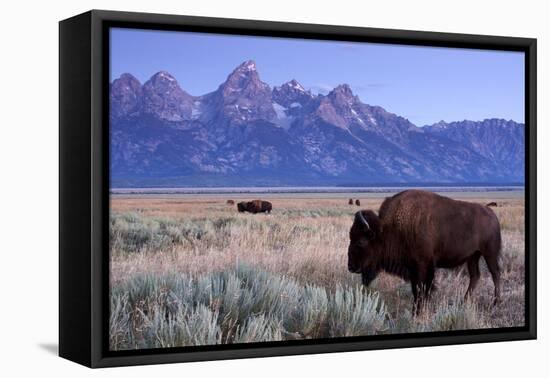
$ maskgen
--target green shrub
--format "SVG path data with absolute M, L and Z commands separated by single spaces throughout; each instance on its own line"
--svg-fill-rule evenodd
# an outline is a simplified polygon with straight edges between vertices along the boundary
M 367 293 L 365 289 L 361 287 L 357 287 L 349 289 L 338 286 L 334 295 L 334 299 L 331 304 L 329 316 L 330 332 L 331 336 L 338 337 L 342 337 L 364 335 L 371 335 L 384 331 L 384 324 L 386 313 L 385 307 L 383 303 L 379 298 L 378 293 Z
M 339 287 L 334 293 L 318 286 L 302 285 L 292 279 L 245 266 L 240 266 L 236 269 L 194 277 L 183 275 L 168 275 L 162 276 L 138 275 L 111 287 L 111 297 L 110 338 L 111 348 L 116 350 L 125 349 L 250 342 L 372 334 L 383 331 L 383 323 L 386 315 L 384 306 L 376 294 L 367 294 L 359 287 Z
M 134 213 L 111 214 L 110 227 L 110 244 L 112 253 L 120 253 L 153 252 L 167 250 L 176 245 L 185 245 L 194 246 L 202 242 L 208 245 L 215 245 L 221 248 L 225 246 L 231 231 L 231 226 L 240 220 L 233 218 L 208 219 L 204 218 L 188 219 L 153 218 Z
M 273 319 L 267 317 L 263 314 L 259 315 L 254 315 L 247 318 L 242 327 L 237 328 L 236 336 L 233 342 L 236 343 L 262 342 L 271 341 L 279 341 L 283 339 L 280 322 L 279 323 Z
M 426 324 L 421 327 L 421 331 L 446 331 L 470 329 L 479 328 L 483 328 L 482 314 L 472 302 L 468 301 L 464 303 L 458 300 L 450 304 L 442 304 L 436 309 L 435 313 Z

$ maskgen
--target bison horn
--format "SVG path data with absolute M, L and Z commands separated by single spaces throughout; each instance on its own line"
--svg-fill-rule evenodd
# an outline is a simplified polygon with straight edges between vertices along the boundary
M 362 212 L 360 211 L 356 214 L 358 214 L 358 217 L 363 224 L 368 228 L 366 229 L 370 229 L 370 225 L 369 224 L 362 214 Z

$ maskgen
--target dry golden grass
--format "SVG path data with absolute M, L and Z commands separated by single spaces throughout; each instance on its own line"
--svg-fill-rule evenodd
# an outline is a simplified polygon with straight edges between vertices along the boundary
M 369 208 L 377 210 L 383 198 L 361 198 L 361 207 L 347 204 L 347 198 L 270 198 L 274 209 L 271 214 L 259 214 L 237 213 L 236 206 L 226 205 L 229 195 L 223 198 L 129 197 L 112 197 L 111 204 L 112 217 L 111 284 L 117 286 L 140 274 L 164 275 L 169 274 L 188 274 L 194 277 L 227 270 L 242 264 L 294 279 L 301 284 L 311 284 L 333 291 L 340 285 L 349 286 L 360 284 L 360 276 L 347 271 L 348 233 L 356 210 Z M 524 325 L 524 200 L 513 199 L 497 199 L 499 207 L 493 208 L 500 220 L 503 234 L 502 267 L 502 303 L 492 307 L 493 283 L 482 261 L 482 278 L 471 302 L 459 304 L 469 281 L 465 266 L 452 270 L 438 270 L 436 277 L 436 291 L 428 308 L 420 317 L 412 318 L 410 312 L 412 302 L 409 284 L 394 276 L 382 274 L 375 280 L 370 290 L 379 292 L 388 310 L 388 332 L 395 333 L 425 331 L 441 329 L 508 327 Z M 457 321 L 447 309 L 461 306 L 468 310 L 463 324 L 446 324 Z M 123 241 L 129 236 L 151 241 L 135 244 L 131 252 Z M 140 223 L 139 227 L 125 221 L 125 216 L 136 216 Z M 470 198 L 467 200 L 486 204 L 491 198 Z M 439 328 L 433 326 L 436 321 Z

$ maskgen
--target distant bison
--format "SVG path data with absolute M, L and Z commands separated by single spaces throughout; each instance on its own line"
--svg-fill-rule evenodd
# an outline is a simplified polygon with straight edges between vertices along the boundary
M 407 190 L 385 200 L 380 207 L 379 216 L 370 210 L 362 210 L 356 213 L 350 232 L 350 242 L 348 250 L 348 268 L 350 272 L 362 274 L 362 283 L 368 286 L 382 270 L 410 281 L 414 300 L 414 313 L 418 312 L 424 299 L 428 298 L 433 285 L 435 268 L 454 268 L 466 262 L 471 281 L 466 292 L 466 297 L 472 294 L 480 277 L 479 262 L 482 255 L 493 278 L 495 303 L 500 300 L 500 274 L 498 262 L 501 248 L 501 235 L 499 221 L 492 210 L 482 205 L 450 199 L 433 193 L 419 190 Z
M 355 204 L 358 206 L 362 205 L 361 204 L 359 199 L 356 199 Z
M 495 202 L 491 202 L 489 203 L 485 206 L 492 207 L 496 207 L 499 205 Z
M 348 202 L 349 205 L 353 205 L 353 200 L 351 197 Z
M 235 203 L 235 201 L 230 199 L 228 200 L 227 200 L 226 204 L 230 205 L 234 205 Z
M 245 202 L 241 202 L 237 204 L 238 211 L 240 212 L 261 213 L 261 212 L 270 213 L 272 209 L 272 205 L 270 202 L 266 201 L 259 200 L 255 200 L 253 201 Z

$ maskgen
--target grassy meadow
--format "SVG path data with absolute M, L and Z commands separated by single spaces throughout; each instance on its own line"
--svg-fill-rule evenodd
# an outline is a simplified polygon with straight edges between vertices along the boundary
M 503 242 L 501 262 L 502 302 L 493 307 L 493 284 L 482 258 L 480 262 L 482 277 L 473 297 L 465 303 L 462 298 L 470 280 L 465 266 L 452 270 L 438 270 L 436 276 L 437 291 L 433 293 L 429 307 L 418 316 L 412 317 L 412 296 L 409 284 L 394 276 L 382 274 L 367 289 L 361 286 L 360 276 L 347 271 L 348 235 L 356 210 L 369 208 L 377 210 L 383 199 L 381 195 L 361 194 L 361 207 L 347 205 L 347 197 L 324 199 L 323 195 L 294 197 L 290 195 L 248 196 L 247 201 L 259 197 L 273 202 L 272 214 L 237 213 L 236 206 L 226 205 L 226 199 L 242 200 L 237 196 L 133 195 L 115 195 L 111 196 L 110 239 L 111 246 L 110 265 L 110 349 L 116 350 L 288 340 L 399 333 L 521 326 L 524 322 L 524 203 L 520 196 L 499 194 L 499 198 L 483 193 L 453 193 L 452 197 L 483 203 L 498 201 L 499 207 L 493 208 L 501 223 Z

